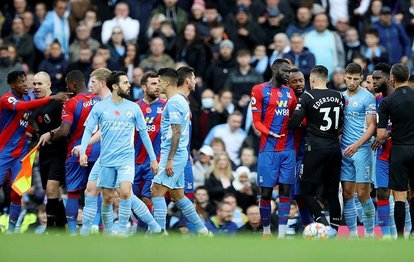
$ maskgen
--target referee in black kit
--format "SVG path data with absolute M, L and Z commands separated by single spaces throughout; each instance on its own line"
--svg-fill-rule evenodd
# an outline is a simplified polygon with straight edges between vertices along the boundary
M 395 204 L 394 215 L 396 225 L 399 236 L 403 236 L 404 225 L 405 221 L 405 201 L 407 196 L 408 182 L 414 189 L 414 94 L 414 90 L 408 86 L 408 82 L 410 75 L 408 67 L 406 65 L 398 63 L 393 65 L 390 72 L 390 83 L 394 85 L 395 91 L 394 93 L 384 98 L 381 103 L 378 110 L 379 120 L 377 134 L 377 138 L 385 140 L 391 137 L 393 145 L 391 149 L 389 164 L 389 188 L 394 191 Z M 389 119 L 392 124 L 392 133 L 386 131 Z
M 65 163 L 67 151 L 67 145 L 66 138 L 63 138 L 49 143 L 39 148 L 39 165 L 43 188 L 45 189 L 47 198 L 46 210 L 47 216 L 47 229 L 64 229 L 66 222 L 66 216 L 64 204 L 61 198 L 60 187 L 65 184 Z M 37 125 L 39 135 L 49 132 L 53 135 L 52 130 L 60 126 L 61 120 L 61 115 L 63 102 L 54 100 L 49 103 L 35 110 L 32 116 Z M 38 99 L 52 95 L 51 86 L 51 79 L 48 73 L 42 71 L 35 74 L 33 82 L 35 96 Z

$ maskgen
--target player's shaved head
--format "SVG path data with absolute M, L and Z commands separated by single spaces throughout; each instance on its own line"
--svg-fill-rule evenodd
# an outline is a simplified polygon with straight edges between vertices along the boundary
M 34 81 L 40 81 L 46 84 L 51 84 L 51 80 L 50 76 L 47 72 L 41 71 L 37 73 L 34 76 Z
M 51 85 L 51 79 L 49 74 L 43 71 L 36 73 L 33 77 L 33 83 L 34 93 L 37 99 L 42 98 L 51 95 L 51 89 L 50 91 Z

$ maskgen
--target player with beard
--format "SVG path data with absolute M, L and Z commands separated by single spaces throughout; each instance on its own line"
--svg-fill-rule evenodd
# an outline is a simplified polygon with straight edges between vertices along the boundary
M 286 232 L 288 217 L 290 209 L 290 189 L 294 181 L 296 158 L 294 147 L 294 139 L 293 130 L 288 128 L 288 121 L 296 106 L 297 101 L 294 91 L 290 88 L 286 86 L 288 82 L 291 69 L 289 62 L 283 59 L 276 59 L 272 65 L 272 77 L 270 81 L 254 86 L 251 95 L 251 103 L 254 127 L 261 133 L 258 160 L 258 175 L 257 180 L 261 190 L 260 207 L 261 219 L 263 227 L 263 235 L 266 239 L 271 236 L 270 224 L 271 210 L 270 203 L 274 186 L 279 185 L 279 196 L 280 200 L 279 209 L 279 216 L 278 237 L 283 238 Z
M 147 131 L 150 137 L 155 154 L 158 160 L 160 156 L 161 138 L 160 127 L 162 112 L 166 103 L 166 100 L 159 98 L 160 94 L 160 87 L 158 83 L 158 75 L 154 72 L 146 72 L 141 79 L 141 84 L 144 94 L 144 98 L 137 101 L 137 103 L 140 107 L 146 121 Z M 135 136 L 135 173 L 133 189 L 134 194 L 138 196 L 147 206 L 150 211 L 152 211 L 151 191 L 150 190 L 151 185 L 154 175 L 150 168 L 150 160 L 141 139 L 137 133 Z M 139 219 L 138 226 L 140 228 L 145 228 L 148 226 Z
M 304 154 L 303 165 L 303 172 L 300 183 L 302 196 L 306 207 L 310 210 L 315 221 L 331 227 L 337 231 L 340 222 L 341 212 L 338 195 L 338 189 L 340 177 L 341 163 L 342 156 L 338 136 L 342 124 L 345 101 L 343 97 L 339 92 L 328 89 L 326 85 L 328 80 L 328 71 L 326 67 L 318 65 L 313 68 L 310 75 L 310 81 L 311 91 L 306 91 L 300 98 L 297 106 L 289 122 L 289 128 L 299 128 L 305 116 L 307 123 L 307 141 Z M 316 199 L 317 190 L 322 184 L 324 188 L 324 194 L 329 204 L 330 220 L 330 224 L 327 220 L 320 205 Z
M 115 189 L 119 188 L 118 193 L 120 197 L 119 214 L 119 223 L 120 235 L 127 235 L 126 226 L 129 220 L 131 209 L 131 195 L 135 172 L 134 145 L 134 141 L 135 127 L 138 131 L 151 160 L 150 165 L 151 170 L 155 173 L 158 171 L 158 165 L 155 154 L 152 147 L 150 138 L 147 132 L 146 122 L 138 105 L 125 99 L 129 96 L 130 88 L 130 84 L 126 75 L 124 72 L 112 72 L 109 76 L 106 81 L 108 87 L 112 93 L 111 98 L 98 103 L 92 110 L 85 124 L 85 129 L 81 145 L 79 162 L 83 166 L 88 166 L 88 157 L 86 154 L 86 149 L 88 145 L 93 131 L 98 124 L 102 132 L 101 143 L 101 149 L 99 161 L 100 167 L 100 171 L 97 182 L 97 186 L 103 189 L 103 205 L 108 206 L 113 204 L 113 194 Z M 147 209 L 146 217 L 152 217 Z M 141 204 L 145 209 L 145 204 Z M 157 231 L 161 230 L 158 226 Z
M 311 215 L 308 209 L 304 207 L 303 200 L 300 193 L 300 179 L 302 168 L 303 157 L 304 153 L 306 139 L 306 125 L 302 125 L 301 127 L 294 130 L 294 136 L 296 156 L 296 165 L 295 182 L 291 189 L 291 198 L 296 200 L 299 210 L 301 216 L 302 222 L 304 226 L 313 222 Z M 297 68 L 292 68 L 289 77 L 288 86 L 293 89 L 297 98 L 301 96 L 305 90 L 305 81 L 304 74 Z
M 390 206 L 389 199 L 390 195 L 389 184 L 389 155 L 392 144 L 391 139 L 381 140 L 377 136 L 371 147 L 373 150 L 377 150 L 376 159 L 376 168 L 375 173 L 376 175 L 377 201 L 378 223 L 381 228 L 384 237 L 390 237 Z M 389 82 L 391 66 L 384 63 L 380 63 L 375 66 L 372 77 L 373 81 L 373 87 L 376 94 L 376 104 L 378 108 L 383 98 L 393 93 L 394 89 Z M 390 121 L 387 130 L 391 132 L 391 125 Z

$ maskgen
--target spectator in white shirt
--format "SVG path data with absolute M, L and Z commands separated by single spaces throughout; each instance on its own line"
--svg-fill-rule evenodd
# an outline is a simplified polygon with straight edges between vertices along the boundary
M 108 20 L 103 23 L 101 37 L 102 43 L 106 44 L 110 40 L 114 26 L 120 26 L 123 32 L 125 41 L 135 41 L 137 40 L 140 28 L 140 24 L 138 20 L 132 19 L 129 15 L 129 9 L 128 5 L 124 2 L 119 2 L 115 7 L 114 14 L 115 12 L 115 16 L 112 20 Z

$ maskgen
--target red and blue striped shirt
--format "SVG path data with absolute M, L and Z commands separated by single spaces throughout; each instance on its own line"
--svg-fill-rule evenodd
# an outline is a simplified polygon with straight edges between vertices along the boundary
M 20 99 L 14 96 L 12 92 L 9 92 L 0 98 L 0 156 L 15 158 L 19 158 L 24 154 L 28 152 L 26 131 L 28 131 L 29 123 L 29 118 L 31 114 L 31 110 L 44 105 L 50 101 L 49 97 L 44 98 L 32 101 L 29 95 L 25 95 Z
M 294 138 L 293 131 L 288 128 L 288 121 L 296 106 L 297 100 L 293 90 L 287 86 L 275 87 L 267 82 L 253 87 L 251 98 L 253 118 L 255 128 L 261 132 L 259 152 L 271 151 L 278 152 L 276 151 L 294 150 Z M 280 138 L 276 138 L 269 135 L 270 131 L 279 135 L 285 135 Z
M 79 162 L 78 157 L 71 155 L 71 150 L 76 146 L 81 144 L 81 141 L 84 130 L 85 129 L 84 124 L 93 106 L 100 101 L 100 98 L 92 93 L 80 93 L 75 96 L 64 103 L 62 111 L 62 124 L 67 124 L 71 125 L 70 132 L 68 136 L 69 140 L 68 145 L 67 162 Z M 88 161 L 94 162 L 99 157 L 100 149 L 100 143 L 96 143 L 93 145 L 89 145 L 85 153 L 88 155 Z
M 160 154 L 161 139 L 160 126 L 162 112 L 167 101 L 162 99 L 160 99 L 150 104 L 148 104 L 142 99 L 136 102 L 140 107 L 144 115 L 144 119 L 146 120 L 147 127 L 147 131 L 150 137 L 155 154 L 157 156 L 157 160 L 159 160 Z M 138 164 L 142 164 L 150 162 L 149 157 L 140 137 L 138 132 L 136 132 L 135 137 L 135 154 L 136 158 L 135 163 Z

